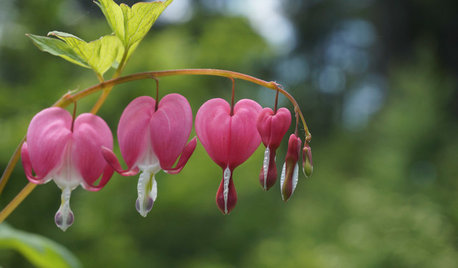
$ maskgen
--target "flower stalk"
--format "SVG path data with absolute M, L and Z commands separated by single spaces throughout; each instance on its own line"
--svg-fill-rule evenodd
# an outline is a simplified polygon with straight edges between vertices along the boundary
M 273 81 L 267 81 L 242 73 L 232 71 L 217 69 L 179 69 L 159 71 L 154 71 L 137 73 L 125 76 L 119 77 L 122 68 L 119 68 L 111 80 L 102 81 L 98 84 L 81 91 L 74 93 L 70 92 L 62 96 L 53 106 L 63 108 L 81 99 L 100 91 L 103 91 L 90 113 L 96 113 L 103 104 L 112 89 L 116 85 L 138 80 L 149 79 L 156 79 L 163 77 L 181 75 L 202 75 L 226 77 L 227 78 L 244 80 L 276 91 L 282 94 L 292 103 L 296 117 L 297 125 L 300 118 L 304 128 L 305 136 L 305 141 L 309 142 L 312 136 L 307 126 L 303 115 L 297 102 L 292 95 L 283 89 L 281 85 Z M 17 206 L 32 192 L 36 185 L 29 182 L 18 194 L 0 213 L 0 223 L 4 221 Z M 8 164 L 3 173 L 0 182 L 0 195 L 4 188 L 13 170 L 19 159 L 22 144 L 26 140 L 24 137 L 11 157 Z

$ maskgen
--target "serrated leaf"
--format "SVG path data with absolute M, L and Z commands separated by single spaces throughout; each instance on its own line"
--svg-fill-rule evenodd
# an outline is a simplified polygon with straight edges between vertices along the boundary
M 58 268 L 71 267 L 81 267 L 80 263 L 74 255 L 64 247 L 45 237 L 34 234 L 28 233 L 14 229 L 3 222 L 0 226 L 0 248 L 17 250 L 33 264 L 38 267 L 54 267 Z
M 77 54 L 64 42 L 57 39 L 48 37 L 35 35 L 31 34 L 26 34 L 41 51 L 47 52 L 53 55 L 61 57 L 68 61 L 86 68 L 90 68 L 82 58 Z
M 122 42 L 125 48 L 128 49 L 128 55 L 129 57 L 147 33 L 159 16 L 173 0 L 149 2 L 141 2 L 134 4 L 131 8 L 124 4 L 118 5 L 112 0 L 99 0 L 98 4 L 115 34 Z
M 55 31 L 48 33 L 50 35 L 55 36 L 62 40 L 89 66 L 98 74 L 102 75 L 113 65 L 115 61 L 120 61 L 124 51 L 123 47 L 119 39 L 113 35 L 104 36 L 88 43 L 81 39 L 71 34 Z

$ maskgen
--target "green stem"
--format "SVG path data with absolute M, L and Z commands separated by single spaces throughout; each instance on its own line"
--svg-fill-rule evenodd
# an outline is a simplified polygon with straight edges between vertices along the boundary
M 114 85 L 113 86 L 104 88 L 101 95 L 100 96 L 92 108 L 90 112 L 93 114 L 96 114 L 106 100 L 112 89 Z M 112 78 L 113 79 L 114 79 L 118 78 L 121 74 L 127 61 L 127 53 L 128 49 L 126 49 L 121 61 L 117 69 Z M 103 83 L 104 81 L 103 77 L 99 76 L 98 77 L 100 82 Z
M 103 104 L 111 89 L 116 85 L 132 81 L 170 76 L 181 75 L 205 75 L 226 77 L 232 79 L 239 79 L 254 83 L 279 92 L 285 96 L 293 105 L 296 116 L 296 121 L 299 115 L 304 127 L 306 141 L 311 141 L 311 135 L 305 122 L 305 119 L 296 100 L 277 83 L 272 81 L 268 82 L 252 76 L 232 71 L 213 69 L 175 69 L 177 70 L 155 71 L 138 73 L 116 78 L 102 82 L 96 85 L 74 94 L 66 94 L 59 99 L 53 106 L 61 107 L 65 107 L 83 98 L 101 90 L 108 93 L 102 95 L 97 103 Z M 30 192 L 34 189 L 35 185 L 31 186 L 30 183 L 7 205 L 4 210 L 0 212 L 0 223 L 21 203 Z M 19 158 L 21 145 L 25 139 L 21 142 L 10 160 L 0 183 L 0 187 L 4 187 L 1 183 L 5 184 Z M 102 101 L 102 96 L 104 96 Z
M 20 157 L 20 154 L 23 142 L 25 141 L 25 136 L 20 142 L 9 161 L 1 177 L 0 182 L 0 196 L 9 179 L 12 172 L 13 172 L 14 168 Z
M 29 182 L 15 197 L 0 213 L 0 223 L 2 223 L 18 206 L 33 190 L 37 185 Z

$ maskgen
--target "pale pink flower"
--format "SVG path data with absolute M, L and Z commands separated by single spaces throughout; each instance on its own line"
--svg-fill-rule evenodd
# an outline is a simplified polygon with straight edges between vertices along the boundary
M 148 96 L 137 97 L 123 111 L 119 124 L 117 134 L 121 153 L 128 167 L 127 171 L 123 170 L 116 157 L 112 151 L 104 148 L 103 155 L 113 168 L 123 176 L 132 176 L 141 171 L 137 187 L 138 196 L 136 206 L 138 212 L 145 217 L 152 207 L 157 197 L 157 187 L 155 176 L 161 169 L 170 174 L 179 173 L 185 165 L 196 147 L 196 137 L 186 144 L 192 128 L 192 110 L 186 98 L 178 94 L 168 94 L 159 103 L 156 111 L 156 101 Z M 180 158 L 174 168 L 173 166 L 179 156 Z
M 111 132 L 104 120 L 97 116 L 89 113 L 82 114 L 74 120 L 68 111 L 57 107 L 52 107 L 44 110 L 35 115 L 31 121 L 27 132 L 26 141 L 23 145 L 21 152 L 22 162 L 26 176 L 31 183 L 41 184 L 53 180 L 62 191 L 61 205 L 55 216 L 55 221 L 58 227 L 65 231 L 73 222 L 74 217 L 69 204 L 71 192 L 79 185 L 89 191 L 97 191 L 104 187 L 113 174 L 113 170 L 106 162 L 101 153 L 101 146 L 112 148 L 113 141 Z M 95 184 L 102 174 L 103 175 L 99 183 Z M 36 175 L 32 175 L 34 170 Z

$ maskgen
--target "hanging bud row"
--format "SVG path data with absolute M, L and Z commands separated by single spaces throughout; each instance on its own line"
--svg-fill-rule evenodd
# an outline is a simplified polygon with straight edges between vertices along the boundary
M 157 200 L 157 187 L 156 176 L 161 170 L 170 174 L 177 174 L 182 170 L 193 153 L 197 144 L 196 136 L 188 142 L 193 125 L 192 110 L 186 98 L 179 94 L 168 94 L 160 100 L 147 96 L 139 97 L 130 102 L 123 112 L 118 125 L 117 136 L 121 154 L 128 168 L 124 169 L 113 151 L 113 140 L 111 132 L 104 120 L 95 115 L 86 113 L 76 117 L 64 109 L 55 107 L 46 109 L 37 114 L 31 121 L 21 153 L 26 176 L 31 183 L 41 184 L 53 180 L 62 191 L 60 207 L 55 216 L 55 224 L 64 231 L 73 223 L 74 215 L 70 207 L 71 192 L 79 185 L 90 191 L 97 191 L 103 188 L 110 179 L 114 171 L 123 176 L 132 176 L 140 173 L 137 186 L 137 199 L 134 207 L 145 218 Z M 262 108 L 256 101 L 243 99 L 234 104 L 234 94 L 231 103 L 219 98 L 209 100 L 202 105 L 196 115 L 195 127 L 197 136 L 212 160 L 222 168 L 223 174 L 216 195 L 216 203 L 222 214 L 230 214 L 237 202 L 237 195 L 235 187 L 233 171 L 254 153 L 262 141 L 265 147 L 264 157 L 259 179 L 262 188 L 267 191 L 274 185 L 277 179 L 276 152 L 291 123 L 291 114 L 287 108 L 276 109 Z M 296 134 L 292 134 L 289 139 L 286 157 L 281 174 L 281 196 L 285 202 L 292 196 L 298 181 L 298 163 L 301 155 L 304 174 L 309 177 L 313 170 L 311 149 L 307 139 L 301 151 L 301 140 Z

